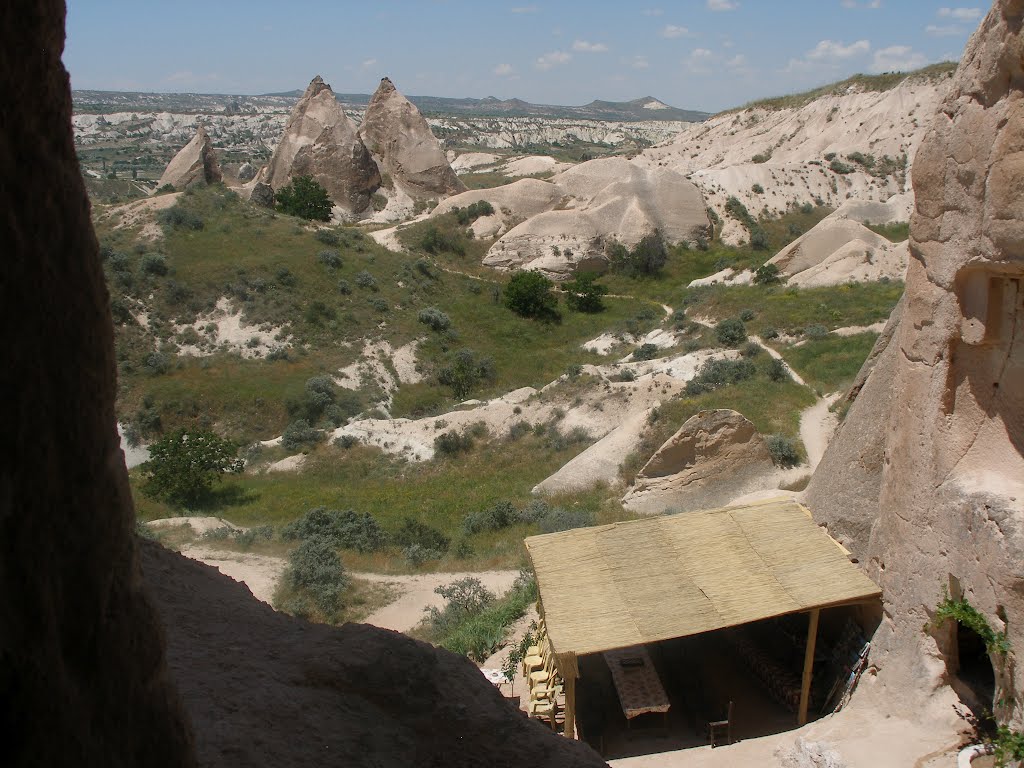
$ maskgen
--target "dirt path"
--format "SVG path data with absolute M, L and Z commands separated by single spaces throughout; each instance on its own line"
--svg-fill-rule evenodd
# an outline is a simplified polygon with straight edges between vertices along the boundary
M 801 413 L 799 433 L 807 453 L 809 469 L 813 472 L 820 461 L 838 425 L 838 418 L 829 410 L 831 406 L 839 397 L 841 393 L 832 393 L 822 398 L 815 404 Z
M 286 564 L 283 558 L 243 552 L 217 550 L 206 545 L 185 545 L 180 553 L 190 558 L 218 568 L 225 575 L 245 584 L 256 598 L 270 605 L 274 591 Z

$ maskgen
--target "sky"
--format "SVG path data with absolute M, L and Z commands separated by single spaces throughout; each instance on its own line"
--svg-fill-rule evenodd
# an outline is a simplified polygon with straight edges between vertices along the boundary
M 597 99 L 623 101 L 650 95 L 676 107 L 714 112 L 756 99 L 801 91 L 861 73 L 915 69 L 933 62 L 959 59 L 965 44 L 989 8 L 986 4 L 960 6 L 926 0 L 719 0 L 546 2 L 542 0 L 376 0 L 369 2 L 294 0 L 181 0 L 159 3 L 152 0 L 68 0 L 67 37 L 64 59 L 74 89 L 257 94 L 302 89 L 318 73 L 339 93 L 371 93 L 385 75 L 406 95 L 517 98 L 541 104 L 578 105 Z

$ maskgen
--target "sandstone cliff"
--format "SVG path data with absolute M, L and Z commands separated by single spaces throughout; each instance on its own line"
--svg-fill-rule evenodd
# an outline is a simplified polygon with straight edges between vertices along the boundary
M 952 625 L 928 634 L 921 632 L 946 587 L 956 597 L 963 593 L 996 630 L 1006 630 L 1012 649 L 1024 648 L 1024 584 L 1019 567 L 1024 555 L 1024 201 L 1019 185 L 1024 175 L 1024 1 L 998 0 L 969 44 L 950 90 L 917 153 L 913 175 L 916 206 L 911 225 L 911 257 L 902 319 L 891 346 L 867 381 L 854 408 L 875 390 L 875 431 L 843 427 L 808 491 L 815 515 L 841 533 L 884 591 L 886 616 L 875 638 L 874 661 L 895 702 L 917 701 L 944 682 L 958 679 Z M 992 657 L 997 686 L 992 705 L 998 717 L 1019 719 L 1024 678 L 1019 666 Z M 863 456 L 872 466 L 860 482 L 830 483 L 843 456 Z M 857 505 L 856 519 L 845 519 L 843 508 Z M 882 391 L 891 375 L 891 401 Z M 877 496 L 873 492 L 879 466 L 881 470 Z
M 391 80 L 384 77 L 370 101 L 359 129 L 359 136 L 378 161 L 382 170 L 411 197 L 424 199 L 442 197 L 465 191 L 465 187 L 450 166 L 446 156 L 419 110 L 397 90 Z
M 157 185 L 158 188 L 168 185 L 180 190 L 197 183 L 212 183 L 221 181 L 222 175 L 219 161 L 213 148 L 212 143 L 203 126 L 199 125 L 193 138 L 174 156 L 162 175 Z
M 335 204 L 348 214 L 360 214 L 368 208 L 371 194 L 380 184 L 379 170 L 358 135 L 355 125 L 345 114 L 329 85 L 318 76 L 312 80 L 301 99 L 293 108 L 284 132 L 268 166 L 257 177 L 257 181 L 269 183 L 274 190 L 280 189 L 296 176 L 309 175 L 324 187 Z

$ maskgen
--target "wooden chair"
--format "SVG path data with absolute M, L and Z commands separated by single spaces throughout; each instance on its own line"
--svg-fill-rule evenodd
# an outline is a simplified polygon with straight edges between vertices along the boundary
M 543 667 L 547 656 L 550 650 L 550 647 L 546 636 L 541 636 L 538 645 L 529 647 L 527 654 L 524 658 L 522 664 L 523 675 L 526 676 L 535 671 Z
M 532 691 L 540 685 L 545 684 L 554 684 L 557 673 L 555 666 L 554 654 L 549 651 L 546 656 L 543 668 L 537 671 L 531 672 L 529 676 L 530 687 Z
M 707 729 L 707 736 L 712 748 L 725 744 L 727 745 L 732 743 L 731 728 L 731 722 L 733 718 L 733 701 L 729 701 L 725 720 L 709 721 Z
M 557 730 L 558 716 L 562 708 L 559 704 L 558 698 L 562 691 L 563 685 L 559 683 L 549 686 L 542 686 L 531 692 L 531 697 L 527 707 L 527 712 L 530 717 L 547 720 L 551 726 L 553 730 Z

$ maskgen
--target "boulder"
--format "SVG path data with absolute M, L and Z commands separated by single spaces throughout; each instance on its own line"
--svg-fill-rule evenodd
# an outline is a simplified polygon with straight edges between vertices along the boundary
M 330 87 L 318 76 L 311 81 L 302 97 L 293 108 L 280 141 L 268 165 L 257 178 L 267 183 L 276 191 L 298 176 L 309 175 L 325 188 L 335 204 L 348 214 L 360 214 L 368 208 L 371 194 L 380 185 L 380 172 L 358 134 L 355 125 L 346 115 Z
M 237 176 L 240 181 L 246 182 L 252 180 L 255 176 L 258 170 L 251 163 L 245 162 L 238 168 Z
M 416 107 L 398 91 L 390 80 L 384 77 L 369 103 L 359 129 L 359 136 L 379 163 L 382 170 L 411 197 L 421 199 L 443 197 L 465 191 L 466 187 L 458 178 L 426 121 Z
M 766 442 L 751 422 L 737 412 L 725 408 L 700 412 L 686 421 L 680 429 L 658 449 L 637 475 L 634 485 L 623 498 L 623 504 L 631 511 L 648 514 L 659 514 L 671 510 L 679 512 L 710 508 L 726 504 L 730 499 L 761 488 L 766 477 L 774 472 L 774 466 Z
M 253 204 L 268 208 L 275 208 L 275 194 L 273 188 L 267 182 L 257 182 L 251 187 L 249 199 Z
M 875 686 L 885 691 L 892 711 L 938 711 L 953 682 L 961 692 L 971 679 L 961 677 L 956 636 L 966 631 L 951 621 L 922 632 L 947 590 L 953 598 L 965 597 L 995 632 L 1005 631 L 1010 648 L 1024 647 L 1024 418 L 1024 201 L 1020 191 L 1024 153 L 1024 0 L 997 0 L 966 48 L 950 87 L 918 151 L 913 168 L 915 207 L 910 229 L 910 259 L 902 319 L 892 342 L 892 366 L 876 365 L 857 401 L 864 401 L 871 388 L 891 390 L 891 400 L 877 398 L 872 428 L 842 428 L 828 453 L 864 457 L 882 473 L 876 496 L 873 481 L 827 487 L 828 474 L 810 484 L 812 510 L 818 518 L 845 529 L 851 550 L 884 591 L 884 617 L 872 645 L 872 663 L 878 670 Z M 1018 728 L 1024 668 L 996 655 L 976 660 L 979 669 L 990 663 L 996 687 L 977 705 Z M 873 522 L 842 521 L 838 509 L 862 494 L 864 510 L 856 517 Z M 837 472 L 827 454 L 817 472 Z
M 203 126 L 199 125 L 193 138 L 171 160 L 157 184 L 157 188 L 169 185 L 179 190 L 197 184 L 207 184 L 222 181 L 222 174 L 218 158 L 211 141 Z

